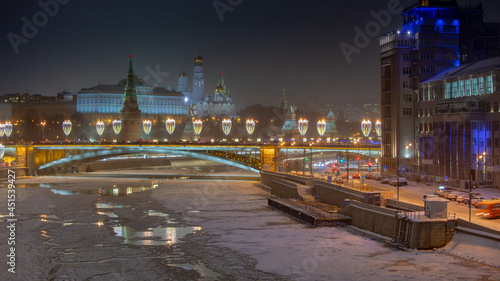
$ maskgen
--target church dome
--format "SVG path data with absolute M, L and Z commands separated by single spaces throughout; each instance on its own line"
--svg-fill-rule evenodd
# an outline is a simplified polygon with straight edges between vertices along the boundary
M 224 88 L 221 84 L 219 80 L 219 84 L 218 84 L 215 89 L 215 93 L 224 93 L 225 89 Z
M 203 62 L 203 58 L 199 55 L 195 58 L 194 57 L 194 62 L 197 63 L 202 63 Z

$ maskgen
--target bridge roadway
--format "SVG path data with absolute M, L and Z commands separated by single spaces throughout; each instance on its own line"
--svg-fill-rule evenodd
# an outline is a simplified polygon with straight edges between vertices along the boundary
M 6 156 L 16 156 L 17 165 L 24 166 L 30 170 L 28 174 L 36 174 L 36 170 L 68 168 L 87 162 L 128 154 L 162 154 L 179 155 L 213 161 L 257 172 L 266 166 L 273 170 L 278 170 L 278 159 L 284 160 L 290 156 L 301 157 L 332 152 L 344 154 L 355 154 L 363 156 L 377 157 L 380 153 L 380 147 L 372 147 L 352 145 L 304 145 L 282 146 L 278 144 L 245 145 L 237 144 L 130 144 L 76 144 L 70 143 L 68 144 L 6 145 L 4 148 Z

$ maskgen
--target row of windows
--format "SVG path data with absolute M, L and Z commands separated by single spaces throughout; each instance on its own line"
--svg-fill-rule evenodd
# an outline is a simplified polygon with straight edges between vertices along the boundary
M 425 25 L 421 25 L 420 28 L 420 32 L 427 33 L 439 32 L 446 33 L 457 33 L 458 31 L 458 30 L 457 26 L 445 26 L 439 27 L 441 26 Z
M 459 46 L 459 41 L 457 40 L 421 40 L 420 45 L 429 47 L 430 46 L 438 46 L 455 47 Z
M 140 107 L 141 113 L 146 114 L 185 114 L 185 110 L 182 108 L 172 109 L 174 108 L 149 108 L 145 109 Z M 97 108 L 85 107 L 79 107 L 81 108 L 77 108 L 77 112 L 86 113 L 120 113 L 121 108 L 117 109 L 118 108 L 104 107 Z
M 434 74 L 435 72 L 435 66 L 421 66 L 420 73 L 425 74 Z M 403 67 L 402 70 L 402 74 L 412 75 L 412 71 L 411 67 Z M 412 87 L 411 86 L 411 83 L 410 85 L 408 88 Z
M 491 94 L 498 91 L 499 82 L 498 79 L 498 75 L 489 75 L 485 77 L 480 76 L 475 78 L 456 81 L 445 83 L 445 99 L 467 96 L 471 96 L 487 94 Z

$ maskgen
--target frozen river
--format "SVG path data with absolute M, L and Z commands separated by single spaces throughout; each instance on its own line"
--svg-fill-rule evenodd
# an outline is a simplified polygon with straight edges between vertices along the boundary
M 179 180 L 161 180 L 79 177 L 42 177 L 17 180 L 16 274 L 7 272 L 6 257 L 8 253 L 6 226 L 0 232 L 0 256 L 4 257 L 0 265 L 0 280 L 459 280 L 500 280 L 500 269 L 451 255 L 441 251 L 407 251 L 398 249 L 366 236 L 352 228 L 310 228 L 266 206 L 269 192 L 254 181 Z M 217 167 L 210 173 L 229 174 L 244 174 L 249 172 Z M 7 189 L 1 188 L 0 205 L 6 207 Z M 1 208 L 2 225 L 6 225 L 6 208 Z M 177 167 L 187 173 L 191 168 Z M 206 168 L 198 169 L 198 173 L 207 172 Z M 169 172 L 180 172 L 169 167 Z

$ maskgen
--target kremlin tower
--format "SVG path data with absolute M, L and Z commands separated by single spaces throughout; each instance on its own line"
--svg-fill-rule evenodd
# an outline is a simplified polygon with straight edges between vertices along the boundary
M 130 55 L 129 69 L 128 72 L 127 79 L 124 91 L 123 106 L 120 112 L 120 116 L 122 127 L 121 132 L 119 136 L 120 141 L 133 141 L 141 139 L 141 110 L 140 110 L 137 102 L 137 98 L 134 80 L 136 77 L 133 72 L 132 61 L 132 55 Z

